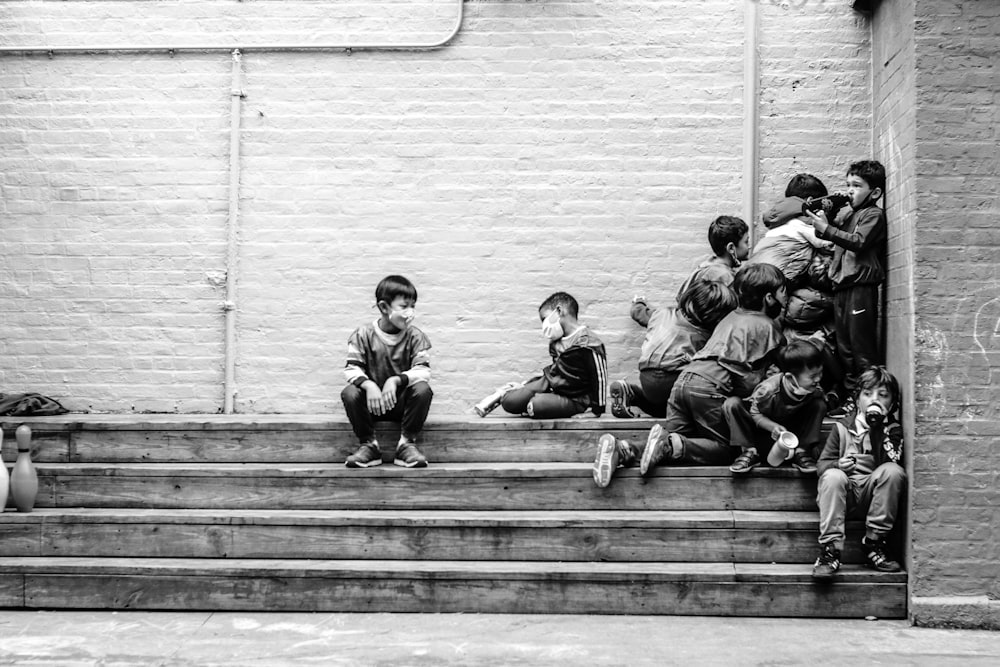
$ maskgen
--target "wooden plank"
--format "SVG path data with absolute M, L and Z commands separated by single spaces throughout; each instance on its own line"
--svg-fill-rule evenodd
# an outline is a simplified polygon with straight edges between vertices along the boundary
M 25 575 L 18 573 L 0 572 L 0 608 L 25 608 L 24 588 L 25 584 Z
M 71 437 L 69 433 L 34 433 L 32 439 L 32 461 L 37 462 L 67 462 L 71 460 L 70 451 L 70 443 Z M 5 427 L 2 448 L 2 459 L 11 467 L 17 457 L 18 451 L 13 428 L 9 429 Z
M 832 586 L 774 583 L 762 584 L 715 581 L 669 581 L 652 583 L 647 581 L 579 581 L 468 579 L 309 578 L 134 575 L 106 576 L 29 575 L 25 577 L 25 607 L 51 608 L 160 609 L 253 611 L 406 612 L 649 614 L 738 616 L 860 617 L 901 618 L 905 616 L 905 584 L 839 584 Z

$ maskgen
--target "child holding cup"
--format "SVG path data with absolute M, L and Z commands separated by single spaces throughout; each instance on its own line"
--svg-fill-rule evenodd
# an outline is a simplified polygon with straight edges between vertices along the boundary
M 722 408 L 731 432 L 731 445 L 741 447 L 744 452 L 752 452 L 764 443 L 762 451 L 753 456 L 741 456 L 729 469 L 736 474 L 747 473 L 754 465 L 738 465 L 742 460 L 760 461 L 773 449 L 777 449 L 767 460 L 772 465 L 780 465 L 787 457 L 795 468 L 804 473 L 813 474 L 817 469 L 813 451 L 822 443 L 821 427 L 827 409 L 820 383 L 823 367 L 822 351 L 806 339 L 790 342 L 778 352 L 777 363 L 782 372 L 769 377 L 759 384 L 748 399 L 729 397 Z M 762 437 L 768 434 L 773 445 Z

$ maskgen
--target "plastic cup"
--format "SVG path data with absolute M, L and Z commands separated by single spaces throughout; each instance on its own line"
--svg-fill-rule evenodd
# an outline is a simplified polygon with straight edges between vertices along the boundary
M 799 443 L 797 437 L 794 433 L 787 431 L 783 431 L 774 443 L 767 457 L 768 464 L 773 467 L 778 467 L 785 461 L 792 458 Z

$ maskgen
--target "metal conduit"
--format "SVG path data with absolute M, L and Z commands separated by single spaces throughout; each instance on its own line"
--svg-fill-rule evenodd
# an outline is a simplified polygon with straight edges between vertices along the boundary
M 226 52 L 231 54 L 232 62 L 229 185 L 229 202 L 227 228 L 226 295 L 222 308 L 225 314 L 224 387 L 224 414 L 232 414 L 235 409 L 235 398 L 238 391 L 235 383 L 237 290 L 239 230 L 240 148 L 240 136 L 242 101 L 245 96 L 242 86 L 242 55 L 247 52 L 299 52 L 377 50 L 430 50 L 444 47 L 460 32 L 464 18 L 464 0 L 455 0 L 456 16 L 453 25 L 443 37 L 429 42 L 375 42 L 302 44 L 286 43 L 281 44 L 233 45 L 200 44 L 192 45 L 98 45 L 76 46 L 41 45 L 29 46 L 0 46 L 0 55 L 42 53 L 52 57 L 57 54 L 133 53 L 165 52 L 171 54 L 182 52 Z

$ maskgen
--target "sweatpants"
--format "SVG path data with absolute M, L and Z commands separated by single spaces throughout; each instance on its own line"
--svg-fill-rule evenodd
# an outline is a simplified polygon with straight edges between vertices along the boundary
M 844 388 L 849 396 L 853 395 L 859 376 L 870 367 L 882 363 L 882 355 L 880 350 L 878 329 L 879 317 L 878 313 L 879 295 L 879 285 L 858 285 L 833 292 L 834 324 L 837 352 L 844 370 Z
M 843 550 L 845 539 L 845 525 L 847 516 L 865 517 L 866 537 L 870 540 L 881 540 L 890 532 L 894 525 L 906 481 L 906 474 L 902 467 L 892 461 L 879 465 L 871 474 L 854 474 L 849 476 L 838 468 L 828 469 L 819 477 L 817 499 L 820 518 L 820 544 L 833 543 L 837 549 Z
M 428 415 L 433 395 L 430 385 L 424 380 L 399 389 L 396 396 L 397 402 L 393 409 L 381 415 L 374 415 L 368 410 L 366 390 L 349 383 L 342 392 L 341 396 L 347 415 L 355 434 L 361 443 L 368 442 L 375 438 L 375 422 L 380 421 L 389 421 L 401 424 L 402 435 L 415 439 L 421 432 Z
M 506 412 L 518 415 L 527 413 L 532 419 L 554 419 L 568 417 L 585 412 L 588 407 L 586 403 L 550 391 L 548 381 L 542 377 L 530 381 L 523 385 L 508 392 L 502 400 L 501 405 Z

